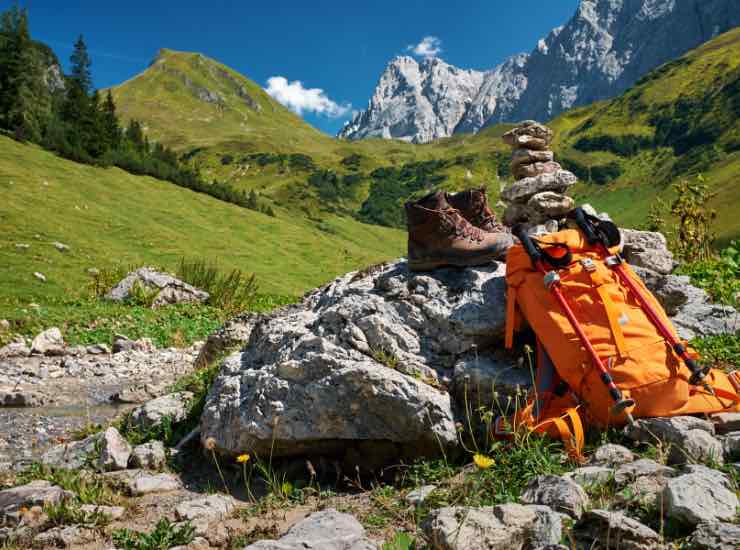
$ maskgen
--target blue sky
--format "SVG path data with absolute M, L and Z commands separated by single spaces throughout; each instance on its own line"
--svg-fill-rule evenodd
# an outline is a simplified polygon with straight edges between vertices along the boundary
M 568 20 L 575 11 L 579 0 L 402 1 L 370 0 L 364 2 L 327 0 L 301 1 L 232 1 L 216 0 L 144 1 L 20 0 L 20 4 L 29 9 L 32 36 L 50 45 L 66 65 L 76 36 L 82 32 L 92 54 L 94 82 L 99 88 L 117 84 L 144 70 L 160 47 L 201 52 L 230 66 L 265 87 L 273 76 L 272 89 L 305 106 L 301 114 L 313 125 L 329 133 L 335 133 L 350 115 L 349 109 L 364 109 L 382 70 L 393 56 L 411 53 L 407 47 L 420 44 L 425 37 L 434 37 L 439 41 L 426 41 L 427 46 L 441 48 L 438 57 L 463 68 L 490 69 L 512 54 L 533 49 L 538 39 Z M 2 11 L 12 5 L 10 0 L 0 0 Z

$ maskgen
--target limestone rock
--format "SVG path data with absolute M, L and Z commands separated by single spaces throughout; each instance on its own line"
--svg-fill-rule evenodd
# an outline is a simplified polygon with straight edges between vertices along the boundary
M 591 462 L 596 464 L 608 466 L 617 466 L 634 461 L 635 457 L 634 453 L 624 446 L 609 443 L 599 446 L 591 457 Z
M 512 169 L 517 167 L 534 163 L 547 163 L 553 161 L 554 155 L 552 151 L 537 151 L 529 149 L 519 148 L 521 149 L 514 149 L 511 163 Z
M 106 294 L 106 298 L 113 301 L 122 302 L 131 298 L 136 286 L 157 294 L 153 298 L 152 307 L 158 307 L 170 304 L 185 303 L 204 303 L 210 298 L 209 294 L 190 285 L 168 274 L 159 272 L 151 268 L 143 267 L 130 273 Z
M 54 527 L 35 536 L 33 540 L 35 546 L 47 548 L 73 548 L 83 546 L 87 543 L 94 541 L 96 537 L 96 529 L 75 525 L 62 526 Z
M 130 423 L 137 426 L 145 432 L 160 426 L 166 417 L 173 423 L 182 421 L 186 418 L 189 412 L 191 403 L 194 397 L 192 392 L 184 391 L 182 392 L 177 392 L 153 399 L 134 409 L 129 418 Z
M 725 459 L 730 460 L 740 456 L 740 431 L 730 433 L 725 436 L 722 442 Z
M 525 148 L 534 150 L 543 151 L 547 149 L 548 143 L 546 140 L 532 136 L 526 135 L 510 135 L 504 134 L 504 142 L 513 147 L 518 148 Z
M 59 487 L 45 480 L 35 480 L 23 485 L 14 487 L 0 491 L 0 521 L 5 521 L 16 523 L 20 518 L 19 514 L 22 508 L 29 508 L 33 506 L 39 506 L 54 505 L 73 497 L 73 493 L 66 491 Z
M 230 515 L 235 508 L 235 503 L 233 498 L 229 496 L 214 494 L 180 503 L 176 508 L 175 513 L 179 521 L 206 522 L 211 522 L 224 519 Z
M 112 520 L 117 520 L 122 518 L 125 514 L 126 509 L 121 506 L 110 506 L 90 504 L 80 505 L 81 511 L 89 516 L 94 516 L 99 515 L 106 516 Z
M 572 480 L 582 487 L 586 487 L 592 485 L 597 485 L 606 483 L 614 477 L 614 469 L 602 466 L 584 466 L 567 473 L 563 477 Z
M 158 470 L 164 467 L 166 460 L 166 453 L 164 445 L 161 441 L 152 441 L 139 445 L 133 448 L 131 456 L 131 461 L 134 467 L 143 469 Z
M 595 547 L 594 542 L 598 541 L 598 548 L 618 548 L 622 550 L 657 550 L 662 548 L 662 537 L 657 533 L 648 527 L 620 512 L 612 512 L 604 510 L 594 509 L 586 512 L 574 527 L 573 531 L 577 541 L 587 548 Z
M 564 477 L 549 475 L 541 475 L 532 479 L 528 484 L 520 499 L 524 504 L 537 504 L 549 506 L 556 511 L 567 514 L 577 519 L 581 517 L 584 510 L 588 507 L 589 501 L 587 494 L 579 485 L 572 480 Z
M 210 392 L 201 419 L 201 440 L 213 439 L 220 450 L 230 453 L 269 451 L 275 433 L 275 456 L 296 455 L 311 452 L 337 451 L 373 441 L 390 443 L 398 454 L 438 454 L 440 442 L 444 447 L 457 444 L 451 395 L 425 382 L 435 383 L 426 372 L 446 378 L 456 361 L 479 354 L 501 341 L 505 322 L 505 298 L 504 265 L 494 265 L 462 270 L 440 269 L 424 274 L 409 273 L 405 262 L 401 261 L 342 276 L 326 287 L 310 294 L 303 303 L 255 319 L 245 350 L 226 359 Z M 369 454 L 385 454 L 386 445 Z
M 122 470 L 127 468 L 132 449 L 129 444 L 114 427 L 109 427 L 102 435 L 101 440 L 101 451 L 98 463 L 101 470 L 106 471 Z
M 562 535 L 562 527 L 560 516 L 545 506 L 526 506 L 515 504 L 505 504 L 492 507 L 473 508 L 469 507 L 450 507 L 433 510 L 421 526 L 433 548 L 441 550 L 519 550 L 525 548 L 536 548 L 558 543 Z
M 672 275 L 662 275 L 648 268 L 633 267 L 634 271 L 642 278 L 646 285 L 661 303 L 671 317 L 672 322 L 681 338 L 689 341 L 695 337 L 725 334 L 734 334 L 740 325 L 740 313 L 730 306 L 713 303 L 707 293 L 702 289 L 690 285 L 688 277 Z
M 516 180 L 528 177 L 532 177 L 546 173 L 554 173 L 562 169 L 562 166 L 556 162 L 544 162 L 546 163 L 537 162 L 529 164 L 519 164 L 517 165 L 512 162 L 510 170 Z
M 64 342 L 60 329 L 53 327 L 38 334 L 33 340 L 31 346 L 31 353 L 43 355 L 64 355 Z
M 168 473 L 151 474 L 143 471 L 127 471 L 128 475 L 123 478 L 129 492 L 133 496 L 140 496 L 148 494 L 174 491 L 182 488 L 182 484 L 179 478 L 175 475 Z
M 526 120 L 521 122 L 513 129 L 503 134 L 502 138 L 505 143 L 513 146 L 515 143 L 515 138 L 521 136 L 527 136 L 537 138 L 549 144 L 553 136 L 552 130 L 548 127 L 540 123 L 533 120 Z
M 662 274 L 669 274 L 673 270 L 674 264 L 673 256 L 667 246 L 666 239 L 661 233 L 635 230 L 631 229 L 620 229 L 623 242 L 623 255 L 626 261 L 632 265 L 647 268 Z
M 726 523 L 716 522 L 714 523 L 706 523 L 700 524 L 694 532 L 689 540 L 692 549 L 699 550 L 737 550 L 740 546 L 740 525 Z
M 22 341 L 15 341 L 17 342 L 12 342 L 0 348 L 0 359 L 6 359 L 22 357 L 26 357 L 30 355 L 31 351 L 26 344 Z
M 434 492 L 437 487 L 436 485 L 425 485 L 418 488 L 412 490 L 408 492 L 404 498 L 405 501 L 413 506 L 418 506 L 423 503 L 430 494 Z
M 25 388 L 18 388 L 7 386 L 9 387 L 0 387 L 0 407 L 37 407 L 42 405 L 45 400 L 43 395 L 35 391 Z
M 45 465 L 56 468 L 71 470 L 79 469 L 95 462 L 98 458 L 97 454 L 102 433 L 97 433 L 79 441 L 73 441 L 57 445 L 47 450 L 42 456 L 41 462 Z
M 529 221 L 535 223 L 539 223 L 548 219 L 555 218 L 561 218 L 574 208 L 574 200 L 570 197 L 550 191 L 545 191 L 534 195 L 527 201 L 527 209 L 531 212 Z
M 624 484 L 643 476 L 664 477 L 670 477 L 677 473 L 675 469 L 658 463 L 649 459 L 640 459 L 631 463 L 627 463 L 619 466 L 615 472 L 615 480 L 617 484 Z
M 651 506 L 656 504 L 670 478 L 661 475 L 653 476 L 647 475 L 635 478 L 625 486 L 624 490 L 617 493 L 615 497 L 615 503 L 621 506 L 628 506 L 637 502 L 644 506 Z
M 556 193 L 563 193 L 577 181 L 576 176 L 567 170 L 561 170 L 557 172 L 543 174 L 530 178 L 525 178 L 515 182 L 504 189 L 501 194 L 502 199 L 509 202 L 526 202 L 531 197 L 536 194 L 547 191 L 552 191 Z
M 69 251 L 70 247 L 60 242 L 53 242 L 52 245 L 58 251 L 63 253 Z
M 138 351 L 146 353 L 152 352 L 155 348 L 150 339 L 146 338 L 143 338 L 139 340 L 132 340 L 123 335 L 115 335 L 113 345 L 113 354 L 117 353 L 133 351 Z
M 740 412 L 729 412 L 725 413 L 718 413 L 711 416 L 711 420 L 715 425 L 715 429 L 717 433 L 724 433 L 740 431 Z
M 457 403 L 464 403 L 466 399 L 471 403 L 480 403 L 497 411 L 506 408 L 508 396 L 514 397 L 518 391 L 522 394 L 532 386 L 532 377 L 528 369 L 521 368 L 512 357 L 502 353 L 470 354 L 458 360 L 454 367 L 451 391 Z M 520 403 L 522 398 L 520 394 Z
M 248 342 L 253 327 L 259 316 L 253 313 L 243 313 L 229 320 L 216 331 L 209 336 L 200 350 L 194 365 L 196 369 L 204 368 L 224 353 L 233 349 L 244 346 Z
M 263 540 L 249 545 L 243 550 L 303 550 L 307 549 L 346 550 L 377 550 L 378 545 L 367 538 L 363 527 L 353 516 L 330 509 L 313 513 L 290 528 L 286 535 L 275 541 Z
M 724 477 L 721 473 L 712 471 L 706 467 L 677 477 L 669 480 L 663 491 L 663 499 L 667 517 L 691 525 L 697 525 L 705 522 L 732 521 L 735 517 L 740 502 L 734 492 L 728 488 L 729 481 L 721 482 Z
M 107 355 L 111 353 L 110 347 L 105 344 L 96 344 L 90 345 L 85 348 L 86 353 L 93 355 Z
M 635 426 L 625 428 L 625 433 L 634 440 L 642 442 L 670 444 L 669 463 L 676 464 L 695 461 L 723 461 L 723 453 L 722 444 L 713 437 L 715 427 L 709 421 L 689 416 L 678 416 L 667 418 L 643 418 L 636 421 Z

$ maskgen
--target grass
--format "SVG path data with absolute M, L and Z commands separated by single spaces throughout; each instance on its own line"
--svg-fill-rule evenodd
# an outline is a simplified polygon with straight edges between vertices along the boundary
M 336 140 L 312 128 L 270 98 L 255 83 L 214 60 L 194 53 L 164 51 L 152 67 L 113 90 L 123 116 L 145 120 L 152 137 L 178 149 L 207 175 L 257 193 L 263 202 L 274 204 L 296 216 L 316 220 L 316 227 L 324 227 L 323 218 L 339 211 L 377 223 L 402 227 L 402 202 L 434 188 L 455 190 L 484 185 L 495 204 L 502 184 L 511 180 L 508 172 L 509 150 L 499 138 L 511 125 L 490 126 L 474 136 L 461 134 L 419 146 L 392 140 L 371 139 L 354 142 Z M 577 198 L 609 212 L 618 223 L 634 227 L 642 225 L 656 197 L 670 198 L 670 184 L 701 171 L 717 194 L 711 202 L 718 212 L 720 244 L 740 236 L 740 221 L 734 213 L 740 196 L 734 181 L 740 165 L 740 132 L 737 115 L 740 31 L 732 30 L 648 74 L 620 97 L 568 111 L 553 120 L 555 156 L 583 180 L 574 191 Z M 198 100 L 187 80 L 223 95 L 222 105 Z M 234 85 L 235 79 L 250 91 L 260 109 L 248 107 Z M 300 155 L 303 163 L 295 163 L 291 155 Z
M 0 290 L 0 318 L 10 319 L 18 328 L 17 332 L 29 334 L 44 326 L 59 323 L 68 326 L 68 341 L 83 343 L 97 337 L 108 342 L 110 329 L 75 330 L 72 326 L 90 326 L 99 318 L 112 319 L 134 334 L 145 332 L 161 343 L 171 342 L 174 334 L 182 333 L 186 342 L 197 333 L 202 337 L 216 321 L 212 311 L 205 310 L 195 319 L 192 310 L 182 309 L 168 320 L 166 314 L 134 309 L 125 314 L 116 307 L 83 301 L 90 278 L 87 269 L 121 265 L 157 265 L 175 271 L 182 257 L 198 257 L 228 272 L 254 273 L 262 295 L 256 296 L 254 308 L 265 308 L 290 300 L 344 272 L 402 255 L 403 235 L 398 231 L 366 225 L 347 217 L 327 216 L 323 221 L 333 232 L 320 231 L 311 220 L 280 214 L 275 218 L 228 204 L 152 178 L 133 176 L 117 169 L 101 169 L 64 160 L 38 148 L 0 137 Z M 67 252 L 58 252 L 51 244 L 57 240 L 71 247 Z M 33 276 L 34 271 L 43 273 L 48 281 L 42 283 Z M 137 316 L 136 322 L 127 322 L 128 315 Z M 29 244 L 29 248 L 18 248 L 16 244 Z M 158 324 L 163 327 L 159 335 L 155 329 Z
M 22 485 L 34 480 L 45 480 L 75 494 L 74 504 L 121 505 L 121 497 L 108 485 L 100 478 L 87 470 L 69 470 L 52 468 L 35 462 L 15 478 L 16 485 Z
M 118 529 L 113 532 L 112 539 L 118 549 L 125 550 L 167 550 L 175 546 L 188 545 L 194 538 L 195 528 L 188 522 L 181 525 L 177 525 L 165 518 L 161 518 L 150 533 L 141 532 L 128 529 Z

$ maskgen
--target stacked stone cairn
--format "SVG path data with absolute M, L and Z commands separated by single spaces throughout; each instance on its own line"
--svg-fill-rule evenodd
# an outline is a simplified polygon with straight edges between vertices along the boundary
M 503 135 L 503 141 L 514 149 L 510 169 L 516 181 L 501 192 L 501 199 L 507 205 L 502 219 L 506 225 L 524 224 L 530 234 L 540 234 L 554 232 L 565 226 L 564 215 L 574 207 L 574 200 L 563 193 L 578 180 L 574 174 L 564 169 L 554 159 L 553 153 L 549 148 L 553 133 L 551 129 L 535 121 L 527 120 Z

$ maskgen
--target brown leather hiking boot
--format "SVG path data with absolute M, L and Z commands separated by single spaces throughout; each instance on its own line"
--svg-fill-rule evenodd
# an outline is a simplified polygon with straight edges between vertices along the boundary
M 496 216 L 489 207 L 485 188 L 473 189 L 452 194 L 446 194 L 446 198 L 450 206 L 460 211 L 461 215 L 469 222 L 473 225 L 489 233 L 509 232 L 509 229 L 497 221 Z
M 409 202 L 405 204 L 408 228 L 408 266 L 413 271 L 425 271 L 444 266 L 472 266 L 483 265 L 504 257 L 508 249 L 513 243 L 511 235 L 504 233 L 488 233 L 472 225 L 461 214 L 447 202 L 444 192 L 440 191 L 429 195 L 415 202 Z

